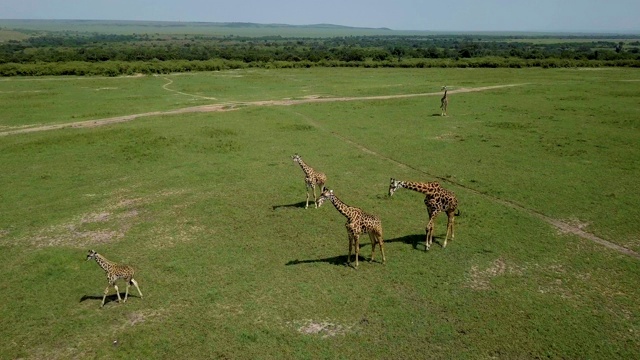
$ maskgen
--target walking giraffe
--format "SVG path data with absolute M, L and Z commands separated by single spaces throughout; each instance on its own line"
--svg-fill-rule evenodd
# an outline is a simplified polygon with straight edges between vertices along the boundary
M 444 90 L 444 94 L 442 98 L 441 99 L 441 106 L 442 112 L 441 116 L 446 116 L 447 114 L 448 101 L 447 86 L 443 86 L 440 90 Z
M 106 296 L 109 290 L 109 287 L 113 286 L 116 292 L 118 298 L 118 302 L 126 302 L 130 285 L 133 284 L 139 292 L 140 298 L 144 298 L 140 290 L 137 282 L 133 278 L 134 270 L 131 266 L 117 264 L 108 260 L 104 257 L 93 250 L 89 250 L 87 257 L 87 260 L 94 259 L 97 263 L 106 273 L 109 284 L 104 291 L 101 307 L 103 307 L 105 302 Z M 119 279 L 124 279 L 127 283 L 124 300 L 121 300 L 118 287 L 115 282 Z
M 457 208 L 458 202 L 454 193 L 446 189 L 442 188 L 438 182 L 421 183 L 417 182 L 401 181 L 391 178 L 389 189 L 389 196 L 392 196 L 397 189 L 404 188 L 416 191 L 426 195 L 424 202 L 427 208 L 429 220 L 425 230 L 426 232 L 425 251 L 429 249 L 432 242 L 434 229 L 434 224 L 436 216 L 441 212 L 446 212 L 448 217 L 447 228 L 447 232 L 442 247 L 446 247 L 448 238 L 451 233 L 451 240 L 454 240 L 454 222 L 455 216 L 460 214 L 454 214 Z
M 355 245 L 355 268 L 357 269 L 358 265 L 359 251 L 359 238 L 361 234 L 366 233 L 369 235 L 372 245 L 372 250 L 370 262 L 374 260 L 374 257 L 376 244 L 379 244 L 383 259 L 382 262 L 385 263 L 386 261 L 383 244 L 383 237 L 381 221 L 377 216 L 365 213 L 362 209 L 355 207 L 349 206 L 336 197 L 333 191 L 323 187 L 322 192 L 317 201 L 317 207 L 321 206 L 325 200 L 329 199 L 340 213 L 347 218 L 346 227 L 348 235 L 349 247 L 349 253 L 347 262 L 350 266 L 351 262 L 352 249 Z
M 298 163 L 302 169 L 305 174 L 306 194 L 306 201 L 305 210 L 309 205 L 309 188 L 313 189 L 314 203 L 316 202 L 316 185 L 320 189 L 322 189 L 327 181 L 325 173 L 315 171 L 312 167 L 308 166 L 301 158 L 298 154 L 292 156 L 293 161 Z M 318 207 L 317 202 L 315 205 L 316 209 Z

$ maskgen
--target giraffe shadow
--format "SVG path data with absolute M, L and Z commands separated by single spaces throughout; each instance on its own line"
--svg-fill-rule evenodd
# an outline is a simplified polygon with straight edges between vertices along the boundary
M 389 239 L 385 240 L 385 243 L 390 243 L 401 242 L 407 244 L 411 244 L 414 249 L 418 249 L 418 246 L 421 242 L 424 247 L 425 235 L 421 234 L 415 234 L 413 235 L 408 235 L 392 239 Z
M 103 296 L 101 295 L 84 295 L 80 298 L 79 302 L 81 303 L 87 300 L 97 300 L 102 301 Z M 117 302 L 118 299 L 117 294 L 113 293 L 113 294 L 107 296 L 105 300 L 105 305 L 111 302 Z M 139 297 L 139 296 L 129 293 L 128 298 L 135 297 Z M 120 291 L 120 295 L 122 299 L 124 299 L 125 293 Z
M 300 202 L 291 204 L 277 205 L 272 206 L 272 210 L 274 210 L 274 211 L 280 208 L 302 208 L 304 209 L 306 205 L 306 201 L 302 201 Z M 314 205 L 313 204 L 310 200 L 310 206 Z
M 413 235 L 408 235 L 392 239 L 385 240 L 385 243 L 389 243 L 400 242 L 412 245 L 413 248 L 417 250 L 425 250 L 425 244 L 426 234 L 415 234 Z M 433 244 L 437 244 L 441 246 L 442 245 L 435 235 L 433 238 Z
M 296 259 L 288 262 L 285 265 L 287 266 L 305 264 L 316 263 L 323 263 L 321 262 L 328 263 L 333 265 L 342 266 L 349 266 L 347 262 L 349 256 L 345 255 L 338 256 L 318 259 L 300 260 Z M 365 262 L 369 260 L 359 256 L 358 259 L 359 262 Z M 352 254 L 353 263 L 355 259 Z

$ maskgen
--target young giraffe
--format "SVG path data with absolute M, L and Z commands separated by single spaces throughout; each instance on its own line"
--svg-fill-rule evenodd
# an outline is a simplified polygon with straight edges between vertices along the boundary
M 438 182 L 418 183 L 420 182 L 399 181 L 391 177 L 389 189 L 389 196 L 392 196 L 394 192 L 400 188 L 404 188 L 416 191 L 426 195 L 424 202 L 427 208 L 429 217 L 429 221 L 425 230 L 426 232 L 425 250 L 429 250 L 431 244 L 433 239 L 434 225 L 435 219 L 439 212 L 446 211 L 448 218 L 447 231 L 443 245 L 443 249 L 447 244 L 447 239 L 451 233 L 451 240 L 454 240 L 454 222 L 455 216 L 460 214 L 454 214 L 457 208 L 458 202 L 454 193 L 446 189 L 442 188 Z
M 126 302 L 130 285 L 133 284 L 139 292 L 140 298 L 144 298 L 140 290 L 137 282 L 133 278 L 134 270 L 131 266 L 117 264 L 108 260 L 93 250 L 89 250 L 87 257 L 87 260 L 95 259 L 97 263 L 106 273 L 109 284 L 104 291 L 101 307 L 104 307 L 106 296 L 110 286 L 113 286 L 116 292 L 118 298 L 118 302 Z M 118 287 L 115 282 L 119 279 L 124 279 L 127 284 L 124 300 L 122 301 L 120 296 Z
M 325 174 L 321 172 L 316 171 L 305 163 L 298 154 L 292 156 L 293 161 L 299 164 L 304 172 L 305 173 L 306 195 L 307 196 L 305 210 L 309 205 L 309 188 L 313 189 L 314 204 L 316 200 L 316 185 L 321 189 L 323 188 L 325 184 L 327 179 Z M 316 209 L 318 206 L 316 203 Z
M 445 116 L 447 115 L 448 99 L 447 90 L 447 86 L 443 86 L 441 90 L 443 90 L 445 91 L 443 96 L 441 99 L 441 106 L 442 112 L 441 116 Z
M 336 197 L 332 190 L 323 187 L 322 192 L 317 201 L 317 207 L 320 207 L 326 199 L 330 200 L 338 211 L 347 218 L 346 228 L 348 233 L 349 249 L 348 264 L 351 265 L 351 257 L 352 249 L 355 245 L 355 268 L 357 269 L 358 265 L 359 249 L 359 238 L 361 234 L 366 233 L 368 234 L 372 243 L 372 250 L 370 262 L 374 260 L 374 256 L 376 244 L 379 244 L 384 264 L 386 261 L 383 245 L 383 238 L 381 221 L 377 216 L 368 214 L 359 208 L 349 206 Z

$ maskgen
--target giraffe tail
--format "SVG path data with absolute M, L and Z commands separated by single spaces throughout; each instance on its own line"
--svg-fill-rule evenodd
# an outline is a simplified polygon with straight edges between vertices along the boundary
M 454 213 L 454 216 L 460 216 L 461 215 L 461 211 L 459 209 L 455 209 L 457 210 L 457 213 Z

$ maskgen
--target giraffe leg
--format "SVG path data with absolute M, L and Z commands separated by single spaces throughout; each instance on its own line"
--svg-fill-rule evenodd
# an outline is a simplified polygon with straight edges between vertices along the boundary
M 454 236 L 453 228 L 454 226 L 454 213 L 449 211 L 448 216 L 447 233 L 443 244 L 443 248 L 445 248 L 447 244 L 447 240 L 450 234 L 451 234 L 451 240 L 453 240 Z
M 430 249 L 430 245 L 431 245 L 433 237 L 434 225 L 434 219 L 430 218 L 426 228 L 426 234 L 425 251 Z
M 371 257 L 369 261 L 369 262 L 373 262 L 374 261 L 374 257 L 375 251 L 376 241 L 374 236 L 373 233 L 370 233 L 368 234 L 371 241 L 372 246 L 372 250 Z
M 318 207 L 317 203 L 316 199 L 317 201 L 316 193 L 315 188 L 316 190 L 315 186 L 312 186 L 313 192 L 314 203 L 316 210 Z
M 119 304 L 122 300 L 120 296 L 118 287 L 115 283 L 113 286 L 116 292 L 118 299 Z
M 351 264 L 351 256 L 352 252 L 353 240 L 352 241 L 353 235 L 350 233 L 348 233 L 349 249 L 349 251 L 347 261 L 348 266 L 352 265 Z
M 381 251 L 383 260 L 383 264 L 386 264 L 386 259 L 384 251 L 384 247 L 383 245 L 384 241 L 382 236 L 381 234 L 378 240 Z
M 317 185 L 318 189 L 322 192 L 324 188 L 324 183 L 318 183 Z M 314 188 L 314 201 L 316 208 L 318 208 L 317 201 L 317 199 L 315 191 L 315 186 Z
M 454 232 L 455 224 L 455 214 L 452 213 L 451 220 L 451 240 L 453 240 L 455 236 Z
M 429 224 L 427 224 L 427 228 L 426 226 L 425 231 L 426 235 L 425 240 L 425 251 L 428 251 L 429 249 L 429 239 L 430 231 Z
M 105 289 L 103 294 L 103 298 L 102 301 L 101 308 L 104 306 L 107 294 L 108 294 L 109 288 L 112 285 L 108 285 Z
M 129 289 L 130 285 L 130 283 L 128 280 L 126 284 L 125 296 L 123 300 L 123 303 L 126 303 L 128 296 Z
M 306 202 L 305 209 L 307 209 L 309 205 L 308 202 L 309 204 L 309 190 L 307 186 L 306 198 Z
M 131 282 L 135 287 L 139 293 L 141 299 L 142 297 L 143 299 L 143 296 L 140 290 L 137 282 L 136 282 L 132 277 Z
M 384 264 L 386 263 L 386 259 L 385 257 L 383 244 L 384 240 L 383 239 L 382 234 L 377 234 L 375 235 L 376 241 L 379 245 L 382 256 L 382 263 Z
M 432 218 L 431 222 L 429 238 L 429 245 L 431 246 L 433 242 L 434 235 L 435 229 L 435 218 L 436 217 Z
M 355 245 L 354 243 L 355 249 L 355 269 L 359 268 L 358 267 L 359 249 L 359 235 L 355 235 L 354 238 Z

